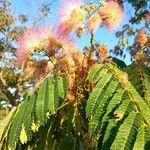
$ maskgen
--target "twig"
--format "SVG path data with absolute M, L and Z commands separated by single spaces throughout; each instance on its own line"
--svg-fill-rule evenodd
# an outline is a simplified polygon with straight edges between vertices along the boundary
M 63 108 L 69 104 L 69 102 L 66 102 L 66 103 L 59 107 L 58 110 L 59 110 Z

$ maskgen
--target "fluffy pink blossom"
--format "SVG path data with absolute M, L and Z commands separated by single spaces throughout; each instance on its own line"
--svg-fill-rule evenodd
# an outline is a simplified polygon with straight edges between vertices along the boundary
M 60 6 L 59 17 L 59 22 L 60 22 L 58 26 L 58 31 L 59 35 L 64 36 L 68 35 L 73 29 L 75 27 L 84 20 L 84 12 L 81 7 L 83 4 L 82 0 L 64 0 L 62 3 L 61 8 Z
M 123 17 L 123 11 L 122 9 L 117 2 L 111 1 L 110 1 L 103 6 L 99 8 L 98 12 L 103 22 L 103 25 L 110 30 L 112 30 L 116 28 L 119 24 L 121 21 Z
M 20 64 L 28 58 L 30 57 L 30 54 L 36 50 L 44 49 L 46 48 L 48 43 L 47 40 L 54 35 L 52 35 L 52 28 L 50 27 L 45 26 L 41 27 L 35 27 L 28 29 L 25 30 L 19 37 L 17 41 L 17 49 L 16 53 L 17 59 L 19 63 Z
M 98 13 L 93 14 L 88 20 L 87 23 L 88 31 L 91 32 L 91 33 L 96 31 L 100 25 L 102 21 L 100 15 L 99 17 Z

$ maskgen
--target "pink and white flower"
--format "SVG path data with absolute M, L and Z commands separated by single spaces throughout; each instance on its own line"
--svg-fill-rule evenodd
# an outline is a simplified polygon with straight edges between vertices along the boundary
M 76 26 L 84 20 L 84 15 L 85 17 L 83 9 L 81 7 L 83 4 L 82 0 L 64 0 L 62 3 L 61 7 L 60 8 L 59 14 L 60 20 L 59 20 L 60 22 L 58 26 L 58 32 L 60 36 L 65 36 L 69 34 Z
M 30 57 L 30 54 L 37 50 L 45 49 L 48 45 L 46 44 L 48 44 L 47 40 L 51 37 L 53 37 L 52 30 L 52 28 L 47 26 L 42 26 L 44 27 L 35 27 L 27 29 L 18 37 L 17 42 L 17 49 L 16 53 L 17 59 L 19 63 L 20 64 L 28 58 Z
M 110 1 L 103 6 L 99 8 L 98 12 L 103 22 L 103 25 L 110 30 L 114 30 L 119 24 L 121 21 L 123 17 L 123 11 L 121 7 L 120 7 L 118 3 L 111 0 L 112 1 Z
M 88 20 L 87 23 L 88 31 L 91 33 L 95 32 L 98 28 L 102 22 L 102 20 L 98 13 L 93 14 Z

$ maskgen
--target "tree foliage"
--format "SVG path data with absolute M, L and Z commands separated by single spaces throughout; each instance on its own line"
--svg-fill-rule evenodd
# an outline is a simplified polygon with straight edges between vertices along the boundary
M 112 64 L 96 64 L 90 71 L 84 83 L 86 88 L 89 84 L 94 83 L 92 91 L 87 90 L 85 93 L 88 97 L 83 101 L 78 100 L 74 105 L 70 105 L 66 99 L 65 101 L 67 84 L 66 79 L 63 77 L 50 76 L 43 82 L 35 93 L 30 96 L 27 96 L 25 100 L 16 108 L 11 111 L 1 124 L 1 142 L 5 145 L 1 145 L 7 148 L 14 149 L 21 146 L 23 149 L 28 147 L 33 148 L 38 148 L 40 144 L 42 149 L 48 147 L 58 149 L 69 149 L 71 147 L 75 149 L 87 149 L 97 147 L 97 149 L 137 149 L 139 144 L 141 143 L 140 147 L 147 149 L 149 146 L 148 138 L 143 137 L 149 137 L 150 112 L 150 108 L 144 95 L 140 95 L 145 89 L 136 91 L 136 86 L 127 79 L 126 72 L 122 71 Z M 149 69 L 146 65 L 145 68 L 141 68 L 144 76 L 146 68 Z M 131 64 L 135 67 L 138 64 Z M 137 85 L 143 86 L 142 83 Z M 126 68 L 129 70 L 130 66 Z
M 81 5 L 81 1 L 72 1 L 75 3 L 65 2 L 69 5 L 63 3 L 60 12 L 66 16 L 61 18 L 57 28 L 53 28 L 48 26 L 35 26 L 25 29 L 18 27 L 12 31 L 10 27 L 14 21 L 13 17 L 4 10 L 10 4 L 3 1 L 2 10 L 0 10 L 2 23 L 0 27 L 3 35 L 9 35 L 4 42 L 2 37 L 1 42 L 2 50 L 1 54 L 2 60 L 0 61 L 6 64 L 1 68 L 0 88 L 1 99 L 9 101 L 13 105 L 18 105 L 11 108 L 8 114 L 4 110 L 4 116 L 0 124 L 0 149 L 9 150 L 21 149 L 23 150 L 34 149 L 41 150 L 46 149 L 51 150 L 57 150 L 100 149 L 105 150 L 110 149 L 115 150 L 130 149 L 128 150 L 150 149 L 150 85 L 149 50 L 149 36 L 148 34 L 150 17 L 147 9 L 148 1 L 138 1 L 130 0 L 126 1 L 118 0 L 117 1 L 101 2 L 98 5 L 92 2 L 88 5 Z M 123 9 L 125 9 L 125 3 L 130 3 L 134 9 L 134 17 L 130 17 L 130 23 L 123 26 L 123 31 L 118 31 L 116 35 L 119 39 L 119 43 L 112 51 L 116 56 L 124 54 L 124 49 L 130 50 L 133 61 L 128 67 L 122 60 L 108 56 L 108 46 L 100 43 L 96 41 L 94 35 L 97 29 L 100 25 L 111 31 L 122 17 Z M 84 52 L 78 50 L 69 38 L 70 32 L 75 31 L 77 37 L 81 38 L 85 29 L 91 35 L 90 42 L 90 46 L 86 47 Z M 40 8 L 41 12 L 41 16 L 46 17 L 50 10 L 49 5 L 42 4 Z M 144 28 L 133 31 L 132 25 L 139 23 L 145 18 L 145 23 Z M 9 61 L 5 57 L 5 53 L 10 53 L 15 57 Z M 19 18 L 22 22 L 26 22 L 26 16 L 20 14 Z M 135 36 L 133 43 L 128 43 L 127 36 L 130 40 L 131 36 Z M 32 83 L 27 93 L 25 83 Z M 17 50 L 11 44 L 17 39 Z M 16 91 L 12 94 L 8 87 L 14 87 Z M 69 7 L 70 14 L 68 15 L 64 9 Z M 15 35 L 7 34 L 15 31 Z M 17 99 L 21 100 L 21 96 L 23 100 L 17 103 Z M 115 12 L 120 12 L 119 16 Z M 86 28 L 82 26 L 86 24 Z M 19 31 L 21 33 L 18 38 Z M 3 107 L 0 111 L 3 112 Z M 16 63 L 17 58 L 18 64 Z

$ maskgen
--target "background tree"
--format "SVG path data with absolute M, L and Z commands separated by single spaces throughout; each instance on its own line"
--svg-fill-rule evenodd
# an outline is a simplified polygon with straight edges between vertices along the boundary
M 0 39 L 0 95 L 1 107 L 4 107 L 9 108 L 18 104 L 18 102 L 22 100 L 23 96 L 30 87 L 31 85 L 30 86 L 31 81 L 26 79 L 22 79 L 24 78 L 21 70 L 16 61 L 16 40 L 19 33 L 26 28 L 25 24 L 28 20 L 28 19 L 27 15 L 22 14 L 18 14 L 17 18 L 14 16 L 12 11 L 11 8 L 11 1 L 7 0 L 2 0 L 0 3 L 0 30 L 1 34 Z M 36 22 L 40 22 L 40 20 L 45 19 L 49 15 L 50 11 L 50 4 L 46 3 L 42 3 L 39 7 L 39 11 L 41 15 Z
M 132 7 L 130 13 L 127 8 L 127 12 L 129 17 L 129 22 L 126 23 L 128 24 L 123 25 L 122 30 L 116 32 L 116 37 L 120 39 L 119 40 L 118 45 L 115 46 L 114 50 L 112 50 L 113 53 L 117 55 L 119 55 L 123 58 L 127 57 L 126 56 L 126 49 L 131 55 L 131 61 L 134 61 L 135 56 L 136 57 L 148 60 L 149 58 L 149 19 L 150 21 L 149 14 L 149 9 L 150 5 L 148 1 L 134 1 L 131 0 L 127 1 L 120 1 L 120 2 L 125 8 L 129 3 Z M 143 30 L 142 34 L 139 36 L 138 32 L 141 32 L 138 30 Z M 144 45 L 139 46 L 138 42 L 140 43 L 144 43 Z M 140 52 L 140 57 L 139 55 Z

